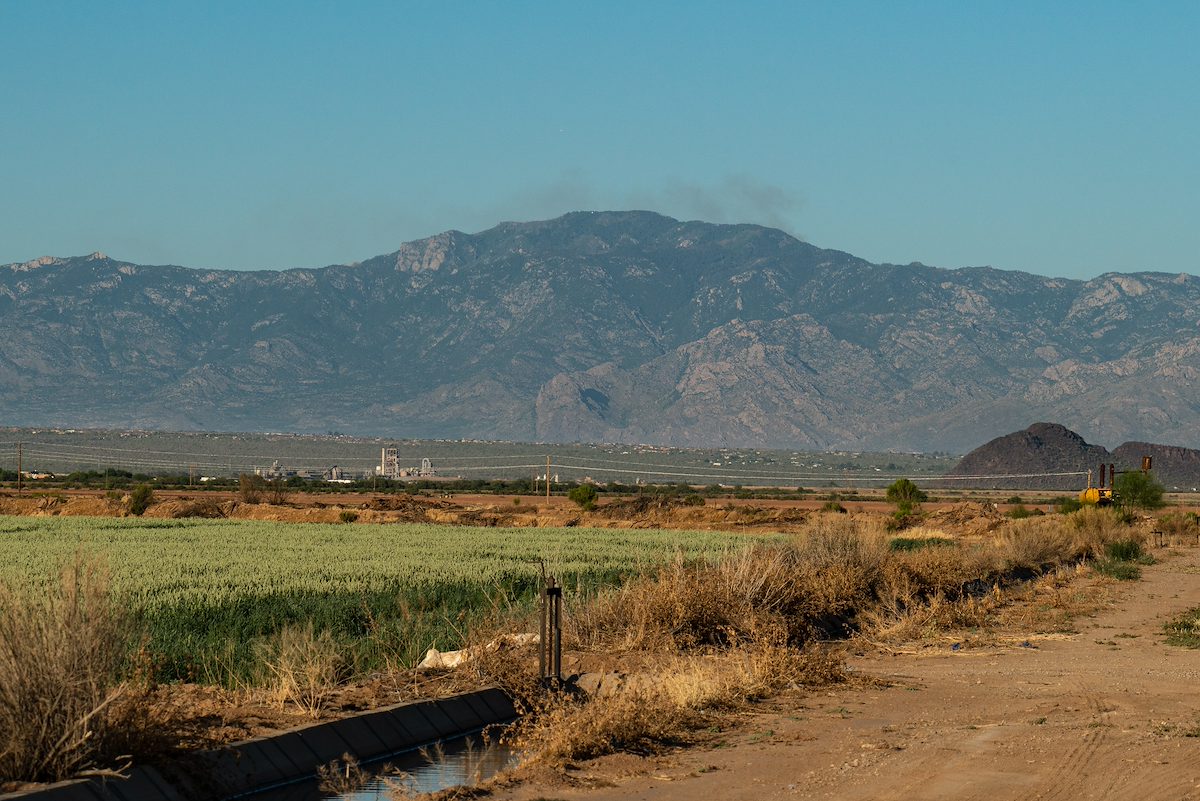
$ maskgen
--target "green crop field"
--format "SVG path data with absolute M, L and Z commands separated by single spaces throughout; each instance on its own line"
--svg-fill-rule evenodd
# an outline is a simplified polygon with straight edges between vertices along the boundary
M 725 533 L 571 528 L 478 528 L 432 525 L 339 525 L 220 520 L 156 520 L 62 517 L 0 517 L 0 581 L 30 587 L 49 579 L 77 553 L 106 562 L 116 597 L 136 615 L 161 678 L 232 684 L 253 679 L 258 643 L 287 624 L 312 620 L 316 629 L 331 631 L 355 671 L 368 671 L 389 663 L 412 664 L 428 647 L 451 648 L 458 646 L 463 629 L 498 602 L 530 603 L 536 595 L 541 563 L 569 587 L 594 588 L 681 555 L 687 558 L 711 557 L 746 543 L 746 536 Z

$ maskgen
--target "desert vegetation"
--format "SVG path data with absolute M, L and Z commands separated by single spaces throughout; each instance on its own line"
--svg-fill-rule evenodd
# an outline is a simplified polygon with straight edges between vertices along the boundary
M 689 738 L 711 715 L 786 689 L 847 680 L 837 642 L 854 641 L 861 648 L 966 630 L 982 638 L 1021 594 L 1046 583 L 1056 599 L 1073 576 L 1094 573 L 1135 579 L 1150 528 L 1132 525 L 1116 510 L 1089 507 L 1070 514 L 1011 519 L 998 514 L 972 535 L 913 525 L 896 532 L 896 517 L 842 512 L 815 513 L 781 533 L 761 534 L 572 528 L 528 529 L 422 525 L 283 524 L 257 521 L 120 518 L 0 518 L 8 558 L 1 567 L 0 738 L 23 745 L 5 754 L 0 779 L 53 778 L 113 763 L 116 755 L 135 752 L 128 735 L 149 723 L 125 721 L 141 682 L 200 681 L 256 694 L 263 702 L 319 716 L 334 689 L 365 676 L 408 671 L 428 647 L 473 649 L 460 680 L 501 684 L 520 699 L 529 713 L 514 733 L 535 761 L 552 766 L 616 750 L 645 751 Z M 543 693 L 527 647 L 487 647 L 509 634 L 537 630 L 535 598 L 543 565 L 567 586 L 565 642 L 570 670 L 600 677 L 592 695 Z M 51 733 L 25 731 L 61 685 L 78 694 Z M 1062 627 L 1063 616 L 1051 613 L 1024 625 Z M 43 681 L 33 666 L 57 665 Z M 27 756 L 55 753 L 44 765 Z
M 1137 577 L 1120 571 L 1143 560 L 1143 531 L 1130 526 L 1111 510 L 1090 508 L 1074 516 L 1009 520 L 989 536 L 965 540 L 918 530 L 904 537 L 891 533 L 891 521 L 880 516 L 820 514 L 791 536 L 751 544 L 716 561 L 675 560 L 623 584 L 577 595 L 569 609 L 568 643 L 586 665 L 589 654 L 621 655 L 621 662 L 640 665 L 641 676 L 611 676 L 601 692 L 583 702 L 576 696 L 530 696 L 530 711 L 514 735 L 539 763 L 555 766 L 617 750 L 643 752 L 689 739 L 689 733 L 712 724 L 712 714 L 785 689 L 852 680 L 842 671 L 839 640 L 863 647 L 966 633 L 969 640 L 980 641 L 1007 619 L 1012 606 L 1026 601 L 1022 624 L 1028 630 L 1061 631 L 1078 603 L 1065 588 L 1074 577 L 1095 572 L 1120 579 Z M 507 681 L 516 693 L 533 686 L 532 676 L 511 661 L 497 670 L 493 664 L 478 667 L 489 679 Z M 503 627 L 521 626 L 510 620 Z

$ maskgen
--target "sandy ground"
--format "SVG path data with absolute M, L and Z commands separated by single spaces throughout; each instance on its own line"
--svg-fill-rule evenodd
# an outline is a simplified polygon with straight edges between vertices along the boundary
M 881 682 L 779 697 L 744 714 L 726 731 L 705 734 L 699 745 L 651 758 L 616 756 L 577 766 L 568 782 L 527 783 L 496 791 L 501 799 L 658 799 L 848 799 L 1133 799 L 1200 799 L 1200 652 L 1165 645 L 1162 624 L 1183 610 L 1200 605 L 1200 550 L 1190 549 L 1144 570 L 1142 581 L 1120 588 L 1116 600 L 1096 614 L 1075 620 L 1076 633 L 1023 638 L 1017 631 L 1001 645 L 955 648 L 950 642 L 852 656 L 852 670 Z

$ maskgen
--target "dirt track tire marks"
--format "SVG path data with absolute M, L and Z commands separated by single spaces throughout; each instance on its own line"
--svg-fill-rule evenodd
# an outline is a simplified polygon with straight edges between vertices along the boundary
M 1108 737 L 1109 710 L 1094 689 L 1085 685 L 1080 687 L 1081 707 L 1089 711 L 1093 719 L 1079 744 L 1069 750 L 1050 772 L 1048 786 L 1036 796 L 1043 801 L 1055 801 L 1079 798 L 1081 789 L 1087 782 L 1089 769 Z M 1088 797 L 1105 798 L 1101 795 Z

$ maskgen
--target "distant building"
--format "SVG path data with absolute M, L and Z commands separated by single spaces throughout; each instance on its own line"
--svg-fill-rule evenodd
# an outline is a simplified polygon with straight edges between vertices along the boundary
M 381 463 L 376 473 L 381 477 L 389 479 L 398 479 L 402 476 L 399 466 L 397 451 L 396 447 L 386 447 L 381 449 Z
M 255 474 L 270 480 L 285 479 L 296 475 L 296 471 L 292 470 L 288 470 L 282 466 L 279 460 L 275 460 L 270 468 L 255 468 Z
M 381 463 L 375 470 L 375 474 L 380 477 L 390 479 L 398 479 L 418 477 L 433 477 L 437 475 L 433 467 L 431 459 L 427 458 L 422 459 L 420 467 L 414 467 L 400 468 L 399 463 L 397 449 L 393 447 L 386 447 L 381 449 Z

